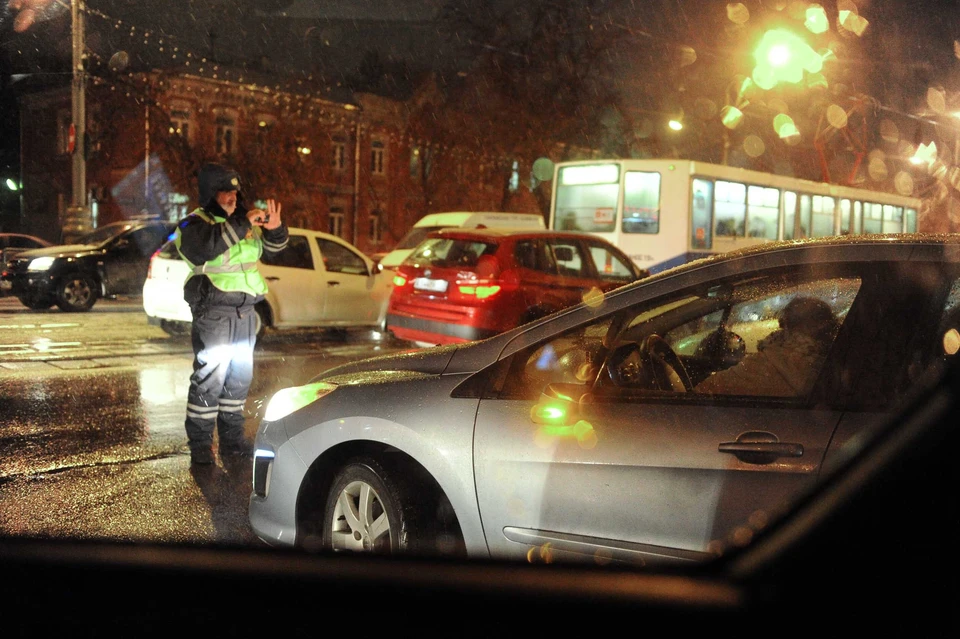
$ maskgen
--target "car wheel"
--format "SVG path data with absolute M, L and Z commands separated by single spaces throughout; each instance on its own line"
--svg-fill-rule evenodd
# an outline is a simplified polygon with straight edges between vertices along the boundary
M 56 304 L 61 310 L 69 312 L 80 312 L 90 310 L 98 298 L 98 285 L 91 276 L 80 273 L 72 273 L 61 279 L 56 292 Z
M 191 327 L 189 323 L 169 320 L 160 320 L 160 328 L 170 336 L 182 336 L 190 333 Z
M 52 298 L 35 294 L 26 294 L 18 297 L 19 301 L 28 308 L 34 310 L 45 310 L 50 308 L 54 304 L 54 300 Z
M 355 552 L 393 554 L 414 551 L 424 536 L 419 519 L 420 515 L 414 495 L 398 473 L 396 476 L 372 458 L 361 458 L 346 464 L 335 477 L 328 495 L 324 511 L 322 534 L 323 548 L 337 552 Z
M 269 309 L 262 303 L 255 306 L 256 321 L 255 328 L 257 341 L 259 341 L 264 335 L 269 324 Z

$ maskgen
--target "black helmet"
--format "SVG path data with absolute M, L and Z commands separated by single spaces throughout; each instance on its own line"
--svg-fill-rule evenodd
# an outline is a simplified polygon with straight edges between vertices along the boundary
M 239 174 L 235 171 L 221 165 L 209 163 L 203 166 L 198 173 L 199 202 L 200 206 L 207 206 L 215 197 L 218 191 L 238 191 L 238 201 L 240 198 L 241 184 Z

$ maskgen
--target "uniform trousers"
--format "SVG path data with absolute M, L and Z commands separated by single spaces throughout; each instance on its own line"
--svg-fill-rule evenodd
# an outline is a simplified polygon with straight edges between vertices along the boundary
M 193 372 L 190 378 L 185 426 L 191 451 L 212 450 L 215 429 L 218 435 L 220 451 L 239 451 L 244 445 L 244 407 L 253 375 L 253 355 L 256 339 L 256 315 L 252 307 L 246 309 L 212 307 L 204 310 L 199 316 L 195 315 L 192 324 L 192 342 L 194 354 Z

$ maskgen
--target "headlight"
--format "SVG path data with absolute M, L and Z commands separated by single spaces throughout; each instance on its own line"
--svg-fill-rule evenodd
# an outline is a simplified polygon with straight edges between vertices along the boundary
M 336 389 L 338 385 L 324 382 L 316 382 L 307 385 L 282 389 L 274 394 L 267 406 L 264 416 L 264 421 L 276 421 L 306 406 Z
M 53 257 L 42 257 L 31 260 L 28 266 L 28 271 L 44 271 L 49 269 L 53 265 L 55 258 Z

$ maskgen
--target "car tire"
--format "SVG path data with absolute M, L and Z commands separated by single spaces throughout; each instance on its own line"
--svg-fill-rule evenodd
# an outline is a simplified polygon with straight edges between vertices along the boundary
M 56 304 L 64 312 L 83 312 L 91 309 L 99 297 L 99 286 L 93 277 L 82 273 L 71 273 L 60 279 L 56 291 Z
M 174 337 L 178 337 L 190 334 L 191 329 L 191 325 L 185 322 L 166 320 L 160 320 L 160 328 L 169 335 Z
M 263 338 L 269 324 L 269 308 L 263 303 L 255 305 L 256 324 L 255 322 L 256 339 L 258 342 Z
M 333 479 L 324 509 L 322 531 L 322 548 L 335 552 L 359 552 L 377 554 L 393 554 L 418 552 L 420 545 L 426 541 L 426 529 L 422 521 L 422 510 L 415 495 L 400 473 L 394 473 L 372 458 L 359 458 L 345 464 Z M 361 513 L 362 503 L 368 503 L 368 507 Z
M 32 310 L 48 310 L 54 303 L 54 299 L 50 297 L 30 293 L 18 297 L 19 300 L 23 305 Z

